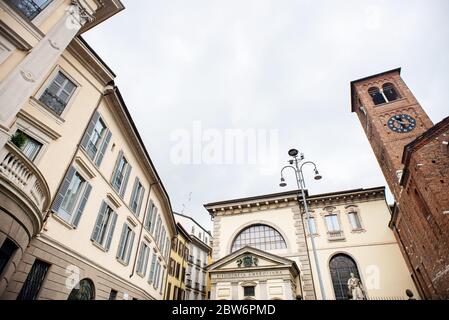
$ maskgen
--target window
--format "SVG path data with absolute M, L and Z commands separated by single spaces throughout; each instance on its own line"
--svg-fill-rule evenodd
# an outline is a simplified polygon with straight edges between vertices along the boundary
M 93 282 L 89 279 L 82 279 L 75 287 L 71 292 L 68 298 L 68 300 L 82 301 L 89 300 L 94 300 L 95 298 L 95 288 Z
M 327 215 L 325 218 L 327 226 L 329 232 L 340 232 L 341 230 L 339 220 L 337 215 L 335 214 L 330 214 L 332 215 Z
M 89 158 L 94 162 L 97 167 L 100 167 L 112 137 L 112 134 L 105 124 L 101 118 L 99 113 L 95 112 L 90 121 L 81 143 L 81 147 L 85 150 Z
M 67 78 L 62 72 L 58 72 L 58 73 L 52 82 L 42 95 L 39 100 L 57 115 L 61 116 L 70 99 L 73 95 L 77 87 L 72 81 Z
M 54 0 L 6 0 L 7 3 L 13 6 L 27 18 L 30 20 L 34 19 L 41 12 L 48 6 L 48 4 L 52 2 Z
M 233 243 L 231 252 L 234 252 L 246 246 L 250 246 L 262 250 L 271 250 L 286 249 L 287 247 L 286 243 L 284 239 L 280 233 L 276 230 L 268 226 L 264 225 L 254 225 L 242 231 L 236 238 Z
M 22 152 L 30 161 L 34 161 L 37 155 L 41 149 L 42 148 L 42 144 L 27 135 L 18 129 L 15 134 L 11 137 L 11 142 L 19 148 Z
M 50 267 L 48 263 L 43 262 L 39 260 L 35 260 L 35 261 L 19 294 L 16 300 L 36 300 L 47 273 Z
M 166 299 L 164 300 L 174 300 L 176 299 L 172 299 L 170 295 L 171 295 L 171 288 L 172 284 L 170 283 L 169 283 L 167 288 Z
M 126 186 L 128 182 L 130 173 L 131 171 L 131 167 L 128 162 L 125 158 L 123 154 L 123 151 L 120 151 L 119 155 L 114 172 L 112 180 L 112 184 L 115 189 L 120 195 L 122 198 L 124 195 L 126 190 Z
M 102 204 L 92 233 L 91 240 L 99 245 L 103 247 L 108 251 L 110 248 L 117 220 L 118 215 L 104 201 Z
M 74 227 L 78 227 L 80 220 L 86 204 L 91 192 L 92 187 L 86 181 L 76 170 L 74 167 L 70 167 L 58 192 L 53 203 L 52 210 L 62 219 Z
M 142 244 L 139 256 L 137 261 L 137 265 L 136 272 L 143 277 L 145 276 L 147 269 L 149 256 L 150 252 L 150 248 L 144 243 L 142 243 Z
M 368 92 L 372 99 L 375 105 L 378 105 L 383 104 L 387 102 L 381 91 L 377 87 L 373 87 L 369 89 Z
M 308 230 L 310 235 L 314 235 L 318 234 L 317 231 L 316 221 L 314 217 L 310 217 L 309 219 L 306 219 L 307 229 Z
M 128 225 L 127 223 L 124 223 L 118 249 L 117 258 L 119 260 L 127 265 L 129 264 L 131 254 L 134 240 L 135 234 L 132 230 Z
M 244 296 L 247 297 L 254 297 L 255 295 L 255 286 L 246 286 L 248 287 L 244 287 Z
M 387 83 L 383 85 L 383 92 L 388 102 L 392 102 L 399 99 L 399 96 L 393 84 L 391 83 Z
M 359 280 L 360 278 L 359 272 L 355 262 L 352 258 L 344 254 L 340 254 L 333 257 L 330 262 L 330 271 L 335 294 L 336 300 L 348 300 L 348 281 L 351 277 L 352 272 Z
M 109 297 L 109 300 L 117 300 L 117 298 L 118 292 L 116 290 L 112 289 L 111 289 Z
M 0 248 L 0 275 L 2 274 L 11 258 L 15 252 L 18 248 L 18 247 L 14 242 L 7 238 L 6 238 L 1 247 Z
M 363 229 L 361 223 L 358 213 L 354 211 L 352 211 L 348 213 L 349 220 L 353 230 L 359 230 Z
M 134 186 L 131 197 L 130 205 L 131 209 L 136 216 L 138 217 L 140 214 L 141 205 L 144 197 L 145 190 L 140 181 L 138 178 L 136 178 Z

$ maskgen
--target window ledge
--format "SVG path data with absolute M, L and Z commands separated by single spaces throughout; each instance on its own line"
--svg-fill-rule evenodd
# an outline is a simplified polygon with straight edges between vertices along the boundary
M 57 214 L 59 213 L 53 212 L 52 211 L 52 216 L 54 219 L 56 221 L 65 227 L 70 230 L 76 230 L 76 228 L 71 224 L 66 221 Z
M 91 240 L 92 244 L 100 250 L 104 252 L 108 252 L 108 250 L 101 245 L 96 242 L 93 240 Z
M 121 264 L 126 267 L 129 266 L 129 263 L 127 263 L 121 259 L 119 258 L 117 258 L 117 261 Z
M 354 229 L 350 232 L 356 234 L 365 233 L 366 231 L 365 229 L 361 228 L 359 229 Z

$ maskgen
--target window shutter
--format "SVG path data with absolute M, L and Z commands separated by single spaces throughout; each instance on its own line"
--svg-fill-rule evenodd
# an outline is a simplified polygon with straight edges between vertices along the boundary
M 150 231 L 152 223 L 153 216 L 154 204 L 152 200 L 151 199 L 148 208 L 148 210 L 146 219 L 145 226 L 148 232 L 149 231 Z
M 62 183 L 56 196 L 55 197 L 52 208 L 52 211 L 58 213 L 59 209 L 63 202 L 68 189 L 71 182 L 76 172 L 75 168 L 74 167 L 70 167 Z
M 144 264 L 142 273 L 145 274 L 148 266 L 149 254 L 150 248 L 148 247 L 146 247 L 144 259 Z
M 142 273 L 142 268 L 145 251 L 145 247 L 146 248 L 144 243 L 142 243 L 142 246 L 140 251 L 139 254 L 136 267 L 137 273 Z
M 123 198 L 125 194 L 129 178 L 132 168 L 130 164 L 129 163 L 126 167 L 126 174 L 122 183 L 121 187 L 120 196 Z
M 122 158 L 123 158 L 124 153 L 122 152 L 124 151 L 120 151 L 117 159 L 116 164 L 114 169 L 112 178 L 111 182 L 114 188 L 117 192 L 121 191 L 117 189 L 117 186 L 115 186 L 115 181 L 117 177 L 118 173 L 118 168 Z
M 92 190 L 92 186 L 86 182 L 86 186 L 82 199 L 76 212 L 76 214 L 74 218 L 73 225 L 76 228 L 78 228 L 80 221 L 82 215 L 86 205 L 89 197 Z
M 153 212 L 152 217 L 151 228 L 150 232 L 153 236 L 154 238 L 154 234 L 156 223 L 156 221 L 158 209 L 153 203 Z
M 100 233 L 101 226 L 103 223 L 107 209 L 107 204 L 103 201 L 101 205 L 99 213 L 91 236 L 91 240 L 97 242 L 98 244 L 98 240 Z
M 154 273 L 155 269 L 156 255 L 153 251 L 152 258 L 152 259 L 151 263 L 149 276 L 148 281 L 150 284 L 153 283 Z
M 121 255 L 124 249 L 125 242 L 125 238 L 128 227 L 126 223 L 124 223 L 121 236 L 117 253 L 117 258 L 121 259 Z
M 135 178 L 135 182 L 133 188 L 133 189 L 130 200 L 130 204 L 129 204 L 132 210 L 134 210 L 132 206 L 133 206 L 134 199 L 136 195 L 137 189 L 139 182 L 139 178 L 137 177 Z M 134 213 L 136 213 L 135 211 Z
M 131 232 L 128 248 L 126 260 L 126 263 L 129 264 L 130 259 L 133 247 L 133 245 L 135 234 L 132 230 Z
M 89 140 L 90 140 L 96 124 L 97 123 L 100 116 L 98 112 L 95 112 L 91 119 L 87 129 L 82 140 L 81 145 L 83 149 L 87 151 L 87 148 Z M 89 158 L 90 156 L 92 160 L 95 155 L 92 155 L 88 152 Z
M 108 130 L 108 131 L 104 140 L 100 148 L 100 152 L 95 163 L 97 167 L 100 167 L 101 164 L 105 155 L 109 144 L 112 137 L 112 133 Z
M 111 224 L 109 231 L 108 237 L 105 248 L 108 252 L 109 251 L 111 244 L 113 236 L 115 229 L 118 216 L 114 211 Z
M 145 190 L 142 186 L 141 192 L 139 196 L 138 202 L 138 206 L 136 214 L 138 218 L 140 215 L 141 208 L 143 200 L 143 199 L 145 192 Z

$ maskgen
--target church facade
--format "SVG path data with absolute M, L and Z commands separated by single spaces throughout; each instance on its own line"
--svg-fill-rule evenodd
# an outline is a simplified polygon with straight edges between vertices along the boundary
M 399 300 L 406 299 L 406 291 L 410 290 L 418 297 L 418 292 L 413 282 L 392 230 L 388 226 L 391 219 L 391 211 L 385 199 L 385 188 L 362 189 L 307 196 L 311 213 L 310 230 L 308 230 L 297 191 L 288 192 L 220 202 L 204 205 L 214 220 L 213 241 L 213 264 L 208 267 L 211 279 L 211 300 L 320 300 L 324 298 L 320 289 L 311 247 L 311 236 L 315 239 L 319 264 L 323 280 L 325 295 L 327 299 L 345 300 L 350 298 L 348 283 L 352 276 L 361 282 L 365 298 L 370 300 L 393 299 Z

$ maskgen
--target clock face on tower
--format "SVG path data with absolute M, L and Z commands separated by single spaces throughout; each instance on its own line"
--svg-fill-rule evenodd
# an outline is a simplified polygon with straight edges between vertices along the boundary
M 412 117 L 410 115 L 404 114 L 399 114 L 401 115 L 396 115 L 390 118 L 388 122 L 388 127 L 393 131 L 399 133 L 406 133 L 410 132 L 414 130 L 416 126 L 416 120 Z

